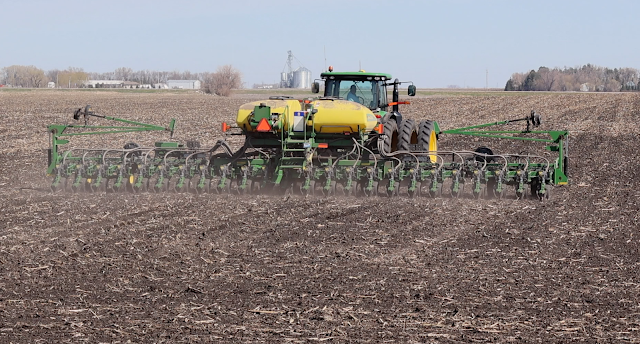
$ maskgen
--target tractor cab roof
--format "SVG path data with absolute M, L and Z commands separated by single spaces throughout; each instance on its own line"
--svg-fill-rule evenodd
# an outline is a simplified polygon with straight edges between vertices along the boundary
M 391 74 L 381 73 L 372 73 L 363 71 L 353 72 L 337 72 L 330 71 L 321 73 L 321 79 L 329 79 L 352 80 L 388 80 L 392 78 Z

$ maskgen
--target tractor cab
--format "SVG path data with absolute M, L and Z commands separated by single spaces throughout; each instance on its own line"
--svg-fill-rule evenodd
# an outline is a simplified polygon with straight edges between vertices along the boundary
M 364 71 L 354 72 L 334 72 L 331 66 L 328 72 L 321 73 L 321 77 L 324 82 L 324 97 L 342 99 L 356 102 L 368 108 L 372 111 L 388 111 L 390 105 L 395 107 L 398 100 L 398 86 L 401 82 L 391 80 L 391 75 L 383 73 L 368 73 Z M 393 86 L 393 102 L 389 102 L 388 97 L 387 86 Z M 312 93 L 319 93 L 320 89 L 318 82 L 313 82 L 312 89 Z M 415 96 L 415 85 L 410 85 L 408 91 L 409 96 Z

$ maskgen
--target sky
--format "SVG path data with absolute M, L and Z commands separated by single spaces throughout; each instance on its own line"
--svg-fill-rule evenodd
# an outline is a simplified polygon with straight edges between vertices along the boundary
M 310 69 L 314 79 L 330 65 L 337 71 L 353 71 L 386 72 L 403 81 L 412 81 L 420 88 L 457 87 L 503 87 L 511 74 L 546 67 L 573 67 L 588 64 L 612 68 L 630 67 L 640 68 L 640 46 L 636 37 L 640 23 L 640 1 L 630 0 L 542 0 L 532 1 L 412 0 L 312 0 L 210 0 L 206 1 L 146 0 L 0 0 L 0 68 L 15 65 L 33 65 L 44 70 L 79 67 L 88 72 L 111 72 L 120 67 L 127 67 L 137 70 L 212 72 L 221 66 L 230 64 L 242 73 L 245 88 L 257 83 L 276 83 L 286 66 L 287 51 L 291 50 L 295 57 L 293 69 L 301 66 Z

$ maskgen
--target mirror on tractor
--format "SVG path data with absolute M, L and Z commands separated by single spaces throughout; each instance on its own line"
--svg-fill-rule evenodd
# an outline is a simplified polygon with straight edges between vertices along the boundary
M 409 85 L 408 88 L 408 96 L 415 96 L 416 92 L 416 86 L 414 85 Z
M 318 82 L 313 82 L 312 85 L 311 89 L 312 93 L 319 93 L 320 90 L 320 86 Z

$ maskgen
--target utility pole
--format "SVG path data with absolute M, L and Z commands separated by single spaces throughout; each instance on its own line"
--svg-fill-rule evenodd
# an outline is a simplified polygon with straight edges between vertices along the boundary
M 485 87 L 488 91 L 488 69 L 486 69 L 486 87 Z

